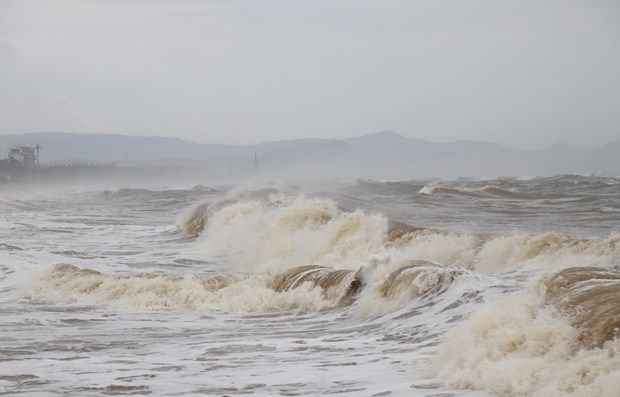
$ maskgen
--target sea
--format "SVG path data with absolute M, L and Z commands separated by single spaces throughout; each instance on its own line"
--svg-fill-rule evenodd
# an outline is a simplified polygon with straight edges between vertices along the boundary
M 0 186 L 0 395 L 81 396 L 128 395 L 194 395 L 491 396 L 620 396 L 620 179 L 611 177 L 564 175 L 552 177 L 437 180 L 382 182 L 368 180 L 323 184 L 272 182 L 51 188 Z

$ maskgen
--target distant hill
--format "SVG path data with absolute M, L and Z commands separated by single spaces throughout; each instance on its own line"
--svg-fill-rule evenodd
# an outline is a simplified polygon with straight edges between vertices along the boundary
M 110 134 L 39 133 L 20 135 L 0 135 L 0 145 L 4 153 L 10 145 L 22 144 L 33 145 L 38 142 L 41 146 L 41 162 L 46 163 L 65 160 L 82 160 L 92 162 L 130 161 L 134 162 L 185 158 L 192 159 L 217 158 L 228 158 L 248 155 L 248 148 L 243 146 L 229 145 L 204 145 L 193 142 L 171 137 L 147 137 Z
M 544 150 L 530 151 L 516 151 L 495 143 L 480 141 L 459 141 L 448 143 L 439 143 L 407 137 L 392 131 L 385 131 L 340 140 L 320 139 L 302 139 L 267 142 L 256 145 L 227 145 L 201 144 L 177 138 L 165 137 L 143 137 L 109 134 L 37 133 L 18 135 L 0 135 L 0 157 L 5 157 L 9 146 L 41 144 L 41 162 L 45 164 L 62 161 L 113 162 L 124 164 L 156 163 L 167 164 L 178 162 L 220 160 L 240 160 L 250 162 L 256 152 L 263 170 L 284 173 L 302 172 L 309 175 L 320 173 L 338 176 L 396 179 L 416 177 L 499 176 L 520 175 L 543 175 L 563 173 L 596 173 L 620 175 L 620 141 L 612 142 L 593 150 L 582 150 L 563 144 L 554 145 Z
M 406 137 L 392 131 L 382 131 L 384 132 L 373 133 L 357 137 L 346 139 L 345 142 L 358 150 L 365 153 L 386 156 L 406 156 L 435 153 L 441 149 L 446 144 L 442 144 Z
M 602 146 L 591 152 L 592 155 L 598 158 L 603 159 L 610 161 L 617 161 L 620 155 L 620 141 L 614 141 Z

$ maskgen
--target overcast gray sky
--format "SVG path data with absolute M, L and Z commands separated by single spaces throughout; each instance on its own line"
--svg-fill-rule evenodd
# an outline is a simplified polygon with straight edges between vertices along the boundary
M 0 134 L 44 131 L 95 132 L 175 136 L 203 142 L 246 143 L 301 137 L 345 137 L 388 129 L 413 137 L 438 141 L 465 139 L 490 140 L 516 148 L 535 148 L 561 141 L 586 148 L 620 138 L 620 2 L 612 0 L 425 1 L 335 1 L 155 1 L 88 0 L 72 1 L 0 0 Z

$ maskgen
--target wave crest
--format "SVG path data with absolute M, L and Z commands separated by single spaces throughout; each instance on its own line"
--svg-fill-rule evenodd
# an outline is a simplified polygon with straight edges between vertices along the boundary
M 566 315 L 570 318 L 572 325 L 580 330 L 579 340 L 588 347 L 600 347 L 606 342 L 620 336 L 620 272 L 593 267 L 577 267 L 562 270 L 548 277 L 544 282 L 547 299 Z
M 211 215 L 199 243 L 207 255 L 225 257 L 231 264 L 251 267 L 259 271 L 281 272 L 300 265 L 315 265 L 343 269 L 356 269 L 369 258 L 385 249 L 384 242 L 387 220 L 379 215 L 368 215 L 361 211 L 347 212 L 340 209 L 332 200 L 300 198 L 280 200 L 275 202 L 243 201 L 226 206 Z
M 620 388 L 620 339 L 612 328 L 617 321 L 618 290 L 614 287 L 612 292 L 608 287 L 608 281 L 617 286 L 617 273 L 594 268 L 564 269 L 542 280 L 547 293 L 540 293 L 538 282 L 533 282 L 528 290 L 486 304 L 449 333 L 440 348 L 437 358 L 437 375 L 455 387 L 482 389 L 502 395 L 589 396 L 613 396 Z M 600 310 L 594 307 L 598 303 L 604 304 Z
M 410 299 L 424 296 L 428 294 L 436 294 L 445 291 L 454 280 L 457 275 L 462 274 L 462 271 L 455 269 L 444 268 L 429 262 L 423 261 L 410 261 L 409 264 L 402 266 L 391 272 L 379 286 L 378 290 L 381 296 L 393 300 L 403 300 L 403 297 Z
M 350 275 L 338 271 L 314 277 L 316 282 L 302 282 L 298 285 L 278 288 L 273 276 L 265 273 L 242 277 L 234 275 L 188 276 L 177 276 L 155 273 L 124 274 L 120 273 L 105 273 L 68 264 L 57 264 L 33 278 L 30 282 L 23 286 L 22 297 L 36 300 L 112 307 L 128 310 L 200 310 L 207 309 L 241 313 L 275 313 L 316 311 L 339 306 L 347 292 L 346 285 L 355 286 L 355 281 L 350 281 Z M 341 280 L 341 290 L 336 280 Z
M 118 273 L 104 273 L 91 269 L 78 267 L 68 264 L 58 264 L 41 274 L 27 286 L 24 295 L 29 298 L 99 305 L 107 306 L 112 304 L 121 307 L 148 310 L 177 309 L 198 308 L 207 294 L 218 291 L 239 281 L 239 277 L 227 275 L 175 277 L 158 273 L 142 273 L 130 275 Z
M 296 267 L 276 276 L 273 285 L 274 290 L 278 292 L 286 291 L 297 288 L 305 283 L 309 283 L 316 287 L 320 287 L 323 291 L 324 296 L 330 300 L 335 300 L 344 303 L 349 302 L 359 291 L 362 286 L 362 282 L 358 271 L 346 270 L 335 270 L 319 266 L 312 265 Z

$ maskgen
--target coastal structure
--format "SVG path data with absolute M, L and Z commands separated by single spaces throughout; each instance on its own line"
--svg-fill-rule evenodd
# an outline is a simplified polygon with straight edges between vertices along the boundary
M 34 147 L 26 146 L 15 146 L 10 148 L 8 154 L 8 158 L 9 162 L 16 162 L 23 166 L 27 168 L 33 168 L 39 166 L 39 151 L 40 147 L 38 143 Z

